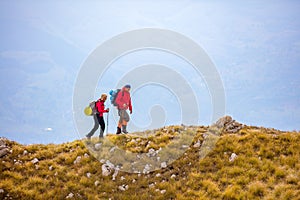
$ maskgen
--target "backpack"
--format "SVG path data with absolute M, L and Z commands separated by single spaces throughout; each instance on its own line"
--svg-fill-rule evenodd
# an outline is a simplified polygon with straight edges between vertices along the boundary
M 118 95 L 121 90 L 122 89 L 115 89 L 117 90 L 112 90 L 108 93 L 111 95 L 110 98 L 111 104 L 114 106 L 118 106 L 116 102 L 116 99 Z
M 92 115 L 99 113 L 98 112 L 96 106 L 96 102 L 98 101 L 94 101 L 90 102 L 89 106 L 92 110 Z
M 96 106 L 96 102 L 98 101 L 93 101 L 89 103 L 89 107 L 88 105 L 84 110 L 85 115 L 90 116 L 94 115 L 98 113 Z

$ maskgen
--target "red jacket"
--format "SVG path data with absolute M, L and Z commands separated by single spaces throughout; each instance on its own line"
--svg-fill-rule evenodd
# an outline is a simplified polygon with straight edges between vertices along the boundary
M 99 99 L 96 103 L 96 108 L 99 113 L 100 116 L 103 116 L 103 113 L 107 113 L 108 112 L 105 108 L 104 101 L 100 100 Z
M 118 109 L 123 110 L 127 110 L 129 107 L 129 109 L 132 113 L 132 107 L 130 93 L 126 91 L 125 92 L 125 88 L 122 88 L 122 89 L 118 94 L 115 101 L 118 106 Z

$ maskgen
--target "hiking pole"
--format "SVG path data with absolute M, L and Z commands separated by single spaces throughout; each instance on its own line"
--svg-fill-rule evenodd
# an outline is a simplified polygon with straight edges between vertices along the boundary
M 106 135 L 108 134 L 108 130 L 109 122 L 109 116 L 110 108 L 109 111 L 107 114 L 107 122 Z

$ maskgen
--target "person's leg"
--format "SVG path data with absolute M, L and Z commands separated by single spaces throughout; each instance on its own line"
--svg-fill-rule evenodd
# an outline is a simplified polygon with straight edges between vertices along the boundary
M 85 136 L 89 139 L 90 139 L 99 127 L 99 122 L 97 116 L 98 114 L 94 115 L 93 116 L 94 122 L 94 126 L 92 130 Z
M 122 132 L 126 134 L 128 133 L 127 128 L 127 123 L 124 119 L 122 126 Z
M 129 121 L 130 120 L 129 115 L 126 110 L 124 110 L 123 115 L 122 130 L 122 132 L 126 134 L 127 132 L 128 134 L 127 128 L 127 124 Z
M 105 130 L 105 124 L 103 116 L 99 116 L 99 120 L 98 118 L 101 129 L 100 127 L 100 135 L 99 136 L 100 138 L 103 137 L 103 134 Z
M 116 134 L 120 134 L 121 133 L 122 121 L 122 115 L 121 110 L 118 110 L 118 113 L 120 118 L 118 123 L 117 130 Z

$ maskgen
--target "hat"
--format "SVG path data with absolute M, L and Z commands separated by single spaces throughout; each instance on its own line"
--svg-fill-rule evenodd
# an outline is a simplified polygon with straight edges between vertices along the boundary
M 128 84 L 123 87 L 127 88 L 131 88 L 131 85 Z

